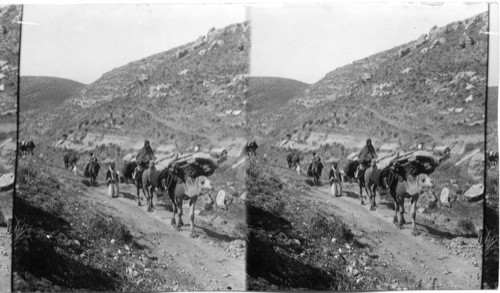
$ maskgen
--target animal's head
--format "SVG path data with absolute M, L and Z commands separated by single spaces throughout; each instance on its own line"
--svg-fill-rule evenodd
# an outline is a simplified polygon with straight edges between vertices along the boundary
M 196 184 L 203 190 L 213 190 L 213 188 L 211 184 L 211 182 L 207 177 L 203 176 L 200 176 L 196 178 Z

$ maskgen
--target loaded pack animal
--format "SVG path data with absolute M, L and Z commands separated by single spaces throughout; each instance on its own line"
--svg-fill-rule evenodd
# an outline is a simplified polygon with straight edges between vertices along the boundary
M 96 161 L 93 161 L 89 162 L 86 168 L 85 169 L 84 176 L 90 178 L 90 183 L 92 187 L 94 187 L 96 183 L 96 179 L 97 179 L 100 168 L 100 164 Z
M 317 186 L 319 185 L 319 180 L 321 176 L 324 165 L 319 161 L 312 161 L 308 169 L 308 176 L 313 178 L 313 181 L 316 187 Z
M 123 177 L 128 185 L 131 180 L 133 182 L 136 188 L 136 195 L 138 202 L 138 206 L 142 206 L 142 204 L 140 194 L 140 190 L 144 188 L 143 187 L 142 180 L 142 175 L 143 171 L 137 171 L 134 175 L 134 170 L 135 170 L 137 166 L 137 161 L 136 163 L 135 161 L 124 164 L 122 171 Z M 146 198 L 146 194 L 143 189 L 143 191 L 143 193 Z
M 393 221 L 399 229 L 403 229 L 406 222 L 403 215 L 404 213 L 404 201 L 409 198 L 411 202 L 412 234 L 415 236 L 420 234 L 416 227 L 416 212 L 417 202 L 420 196 L 421 195 L 432 191 L 433 185 L 431 177 L 426 173 L 424 173 L 418 162 L 409 162 L 402 164 L 396 162 L 391 164 L 382 171 L 387 173 L 383 174 L 383 178 L 381 184 L 385 185 L 389 191 L 395 203 L 395 215 Z
M 65 169 L 69 169 L 67 168 L 73 169 L 76 165 L 79 159 L 79 158 L 75 152 L 68 152 L 63 155 L 63 160 L 65 167 Z
M 32 140 L 28 141 L 22 140 L 24 141 L 19 142 L 18 148 L 22 156 L 23 157 L 28 155 L 29 154 L 33 155 L 33 151 L 36 146 Z
M 294 152 L 289 153 L 286 158 L 287 163 L 289 168 L 297 171 L 298 174 L 300 174 L 300 165 L 301 159 L 300 154 L 298 151 L 294 151 Z
M 252 155 L 256 156 L 256 151 L 258 147 L 258 146 L 255 140 L 249 142 L 245 145 L 244 150 L 248 157 L 250 154 L 254 154 Z
M 173 217 L 171 223 L 178 231 L 182 230 L 183 223 L 182 218 L 183 211 L 182 204 L 184 200 L 189 200 L 189 210 L 191 237 L 195 237 L 196 235 L 194 228 L 194 210 L 198 197 L 213 189 L 211 185 L 211 181 L 205 176 L 201 175 L 193 179 L 192 177 L 186 175 L 184 171 L 175 164 L 173 167 L 165 169 L 149 177 L 149 168 L 142 174 L 144 190 L 147 194 L 148 210 L 149 211 L 153 209 L 153 196 L 155 189 L 162 193 L 166 192 L 171 200 L 173 205 Z

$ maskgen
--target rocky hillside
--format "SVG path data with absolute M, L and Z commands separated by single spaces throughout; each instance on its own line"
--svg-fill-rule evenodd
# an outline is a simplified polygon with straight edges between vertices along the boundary
M 172 49 L 125 65 L 106 73 L 95 82 L 85 87 L 59 107 L 31 115 L 29 120 L 21 114 L 21 135 L 32 135 L 38 139 L 49 139 L 53 142 L 60 138 L 80 144 L 87 135 L 104 134 L 127 138 L 140 142 L 145 138 L 152 140 L 152 145 L 169 144 L 178 147 L 185 147 L 197 144 L 216 146 L 225 138 L 243 137 L 245 120 L 243 108 L 247 85 L 245 76 L 248 72 L 250 37 L 249 23 L 241 23 L 218 29 L 213 28 L 193 42 Z
M 0 32 L 1 36 L 0 55 L 0 155 L 0 175 L 5 173 L 14 171 L 16 139 L 17 121 L 16 111 L 17 107 L 18 74 L 19 58 L 20 32 L 21 28 L 20 25 L 22 9 L 21 6 L 6 6 L 0 8 Z
M 86 85 L 72 80 L 54 77 L 34 76 L 22 76 L 20 83 L 20 94 L 23 98 L 20 102 L 20 108 L 24 111 L 29 111 L 34 109 L 39 110 L 45 110 L 59 106 L 72 96 L 78 93 Z
M 308 84 L 295 80 L 283 78 L 271 77 L 249 77 L 249 93 L 247 106 L 246 110 L 249 112 L 268 111 L 268 109 L 272 109 L 282 107 L 294 97 L 299 95 L 307 88 Z
M 415 41 L 373 55 L 336 69 L 328 73 L 318 82 L 309 86 L 303 93 L 294 98 L 283 107 L 269 110 L 268 114 L 255 125 L 254 133 L 266 133 L 281 139 L 291 135 L 300 140 L 305 140 L 311 135 L 329 133 L 344 135 L 356 135 L 361 142 L 368 135 L 377 138 L 378 142 L 394 142 L 406 147 L 418 142 L 429 144 L 440 144 L 447 138 L 460 134 L 483 133 L 485 115 L 488 37 L 485 33 L 488 26 L 488 13 L 483 13 L 474 17 L 442 27 L 434 27 Z

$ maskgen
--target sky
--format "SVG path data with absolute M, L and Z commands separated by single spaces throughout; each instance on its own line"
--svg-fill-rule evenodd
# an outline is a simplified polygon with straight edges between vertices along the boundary
M 421 3 L 373 3 L 325 3 L 315 5 L 303 5 L 299 4 L 252 7 L 250 14 L 252 25 L 251 75 L 256 76 L 271 76 L 289 78 L 309 83 L 317 82 L 327 73 L 341 66 L 416 39 L 423 34 L 428 32 L 434 25 L 443 26 L 452 22 L 465 19 L 488 10 L 487 3 L 476 3 L 469 5 L 462 3 L 445 3 L 441 5 L 425 5 Z M 495 30 L 498 32 L 498 22 Z
M 62 77 L 88 84 L 96 80 L 103 74 L 112 69 L 143 58 L 196 40 L 199 36 L 204 35 L 213 27 L 218 28 L 247 20 L 244 5 L 218 5 L 214 4 L 184 5 L 162 4 L 146 5 L 118 5 L 25 5 L 23 12 L 23 25 L 22 29 L 20 74 Z

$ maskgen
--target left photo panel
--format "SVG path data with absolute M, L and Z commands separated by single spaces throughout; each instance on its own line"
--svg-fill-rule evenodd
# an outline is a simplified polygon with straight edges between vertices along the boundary
M 247 142 L 245 111 L 250 50 L 250 26 L 244 5 L 25 5 L 23 11 L 19 106 L 19 140 L 22 145 L 18 160 L 14 206 L 14 240 L 12 264 L 12 291 L 208 291 L 245 290 L 246 220 L 245 197 L 246 146 Z
M 0 39 L 1 43 L 0 48 L 0 292 L 11 292 L 11 274 L 12 238 L 11 234 L 15 226 L 13 226 L 13 207 L 15 168 L 16 160 L 17 114 L 18 79 L 22 10 L 22 6 L 18 5 L 0 5 Z

